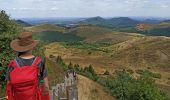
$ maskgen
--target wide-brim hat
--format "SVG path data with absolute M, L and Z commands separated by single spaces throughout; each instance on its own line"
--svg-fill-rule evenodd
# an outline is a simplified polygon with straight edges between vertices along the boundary
M 19 52 L 23 52 L 28 51 L 34 48 L 39 42 L 38 40 L 34 40 L 32 34 L 32 32 L 23 32 L 19 34 L 18 38 L 14 40 L 10 43 L 10 47 L 15 51 Z

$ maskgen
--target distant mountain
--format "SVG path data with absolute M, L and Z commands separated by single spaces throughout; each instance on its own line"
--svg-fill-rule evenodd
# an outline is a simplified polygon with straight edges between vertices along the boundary
M 170 20 L 165 20 L 161 22 L 162 24 L 162 22 L 165 23 L 170 23 Z
M 152 19 L 145 19 L 147 20 L 143 20 L 142 23 L 149 24 L 156 24 L 160 22 L 160 20 Z
M 101 24 L 105 24 L 107 21 L 107 20 L 103 18 L 98 16 L 99 17 L 94 17 L 86 19 L 80 22 L 81 23 L 85 23 L 95 25 Z
M 98 17 L 89 18 L 82 21 L 80 23 L 86 24 L 99 25 L 103 26 L 116 27 L 128 27 L 135 26 L 140 22 L 127 17 L 120 17 L 116 18 L 106 19 L 103 18 L 98 16 Z
M 109 23 L 114 26 L 134 26 L 138 24 L 140 22 L 135 20 L 134 20 L 128 17 L 119 17 L 117 18 L 113 18 L 108 20 Z
M 32 25 L 22 20 L 16 20 L 15 22 L 20 25 L 24 27 L 27 27 Z

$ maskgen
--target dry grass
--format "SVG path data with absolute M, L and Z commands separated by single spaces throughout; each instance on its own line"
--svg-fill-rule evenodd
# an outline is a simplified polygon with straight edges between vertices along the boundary
M 115 100 L 115 98 L 114 98 L 109 94 L 106 92 L 105 93 L 103 87 L 91 80 L 83 76 L 79 75 L 78 76 L 78 94 L 79 92 L 78 96 L 79 100 Z
M 49 85 L 51 86 L 49 87 L 54 86 L 58 83 L 59 83 L 63 82 L 64 78 L 64 73 L 63 69 L 56 64 L 54 64 L 56 63 L 48 58 L 46 58 L 46 67 L 48 71 Z
M 84 49 L 72 48 L 67 48 L 62 45 L 63 44 L 57 43 L 53 43 L 48 45 L 47 48 L 48 53 L 55 56 L 62 56 L 64 60 L 68 65 L 70 61 L 74 64 L 79 64 L 82 68 L 91 64 L 94 67 L 95 71 L 99 74 L 103 74 L 107 69 L 110 73 L 114 73 L 114 71 L 123 68 L 130 69 L 134 71 L 139 69 L 148 70 L 152 72 L 158 73 L 162 75 L 161 79 L 155 79 L 157 84 L 160 84 L 166 86 L 170 86 L 170 84 L 168 84 L 170 73 L 169 74 L 170 68 L 170 57 L 169 59 L 170 51 L 170 40 L 169 38 L 161 37 L 137 37 L 139 38 L 134 38 L 130 40 L 106 47 L 102 47 L 99 49 L 103 48 L 108 49 L 108 52 L 99 51 L 95 50 Z M 133 76 L 137 76 L 135 72 Z M 91 52 L 91 54 L 87 53 Z

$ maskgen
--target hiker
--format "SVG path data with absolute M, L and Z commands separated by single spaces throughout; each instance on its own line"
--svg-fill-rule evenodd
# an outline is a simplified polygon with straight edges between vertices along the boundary
M 7 83 L 7 87 L 6 92 L 7 92 L 8 100 L 49 100 L 49 87 L 48 82 L 47 71 L 45 68 L 45 59 L 42 57 L 37 57 L 32 54 L 32 51 L 34 48 L 38 43 L 38 41 L 33 39 L 32 34 L 31 32 L 21 32 L 23 33 L 19 34 L 18 38 L 14 40 L 10 43 L 10 47 L 15 51 L 18 53 L 18 57 L 16 59 L 12 60 L 9 62 L 6 76 Z

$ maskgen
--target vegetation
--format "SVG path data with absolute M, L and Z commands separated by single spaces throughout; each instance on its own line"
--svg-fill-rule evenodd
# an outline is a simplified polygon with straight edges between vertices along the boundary
M 106 52 L 109 50 L 105 49 L 101 49 L 101 47 L 106 47 L 110 45 L 109 43 L 92 43 L 78 42 L 64 42 L 62 43 L 64 47 L 65 46 L 67 48 L 74 48 L 83 49 L 87 49 L 91 50 L 100 51 Z
M 83 39 L 83 38 L 76 35 L 72 33 L 65 33 L 54 31 L 44 31 L 42 32 L 36 33 L 34 37 L 37 39 L 47 42 L 73 42 L 82 41 Z
M 105 87 L 106 87 L 109 92 L 111 92 L 112 95 L 116 97 L 120 100 L 167 100 L 169 99 L 166 94 L 159 90 L 155 85 L 153 80 L 147 76 L 143 76 L 137 79 L 134 79 L 127 71 L 123 70 L 122 71 L 118 71 L 115 76 L 114 79 L 106 78 L 101 78 L 97 81 L 101 84 Z
M 9 45 L 12 39 L 16 37 L 17 33 L 20 31 L 20 27 L 16 24 L 14 20 L 11 20 L 9 16 L 7 15 L 5 11 L 1 10 L 3 11 L 0 11 L 0 90 L 4 90 L 5 82 L 5 76 L 7 65 L 10 59 L 14 58 L 15 56 L 14 52 L 10 49 Z M 0 96 L 3 95 L 4 92 L 5 91 L 1 92 L 3 91 L 0 91 Z
M 78 64 L 75 64 L 74 67 L 71 63 L 67 66 L 63 61 L 61 57 L 59 55 L 56 60 L 56 62 L 60 64 L 64 68 L 68 69 L 68 67 L 69 65 L 70 70 L 74 70 L 79 74 L 83 75 L 97 82 L 106 88 L 106 90 L 119 100 L 169 100 L 168 96 L 163 92 L 159 90 L 156 86 L 154 82 L 150 76 L 150 74 L 145 74 L 141 76 L 141 77 L 137 79 L 132 76 L 125 70 L 116 71 L 115 75 L 110 75 L 107 77 L 99 77 L 96 73 L 91 65 L 88 65 L 90 66 L 84 68 L 80 68 Z M 108 72 L 104 72 L 107 73 L 108 76 Z M 71 66 L 73 67 L 70 67 Z
M 86 66 L 88 67 L 80 68 L 78 64 L 72 65 L 71 61 L 69 64 L 70 65 L 66 65 L 62 59 L 61 56 L 58 56 L 56 59 L 56 63 L 60 64 L 61 67 L 65 70 L 73 70 L 77 72 L 77 73 L 85 76 L 90 78 L 91 79 L 96 81 L 98 78 L 98 77 L 92 66 L 93 65 Z
M 157 73 L 153 73 L 148 70 L 142 70 L 138 69 L 140 70 L 136 70 L 136 74 L 137 73 L 141 75 L 145 75 L 155 78 L 159 78 L 160 79 L 161 78 L 161 74 Z

